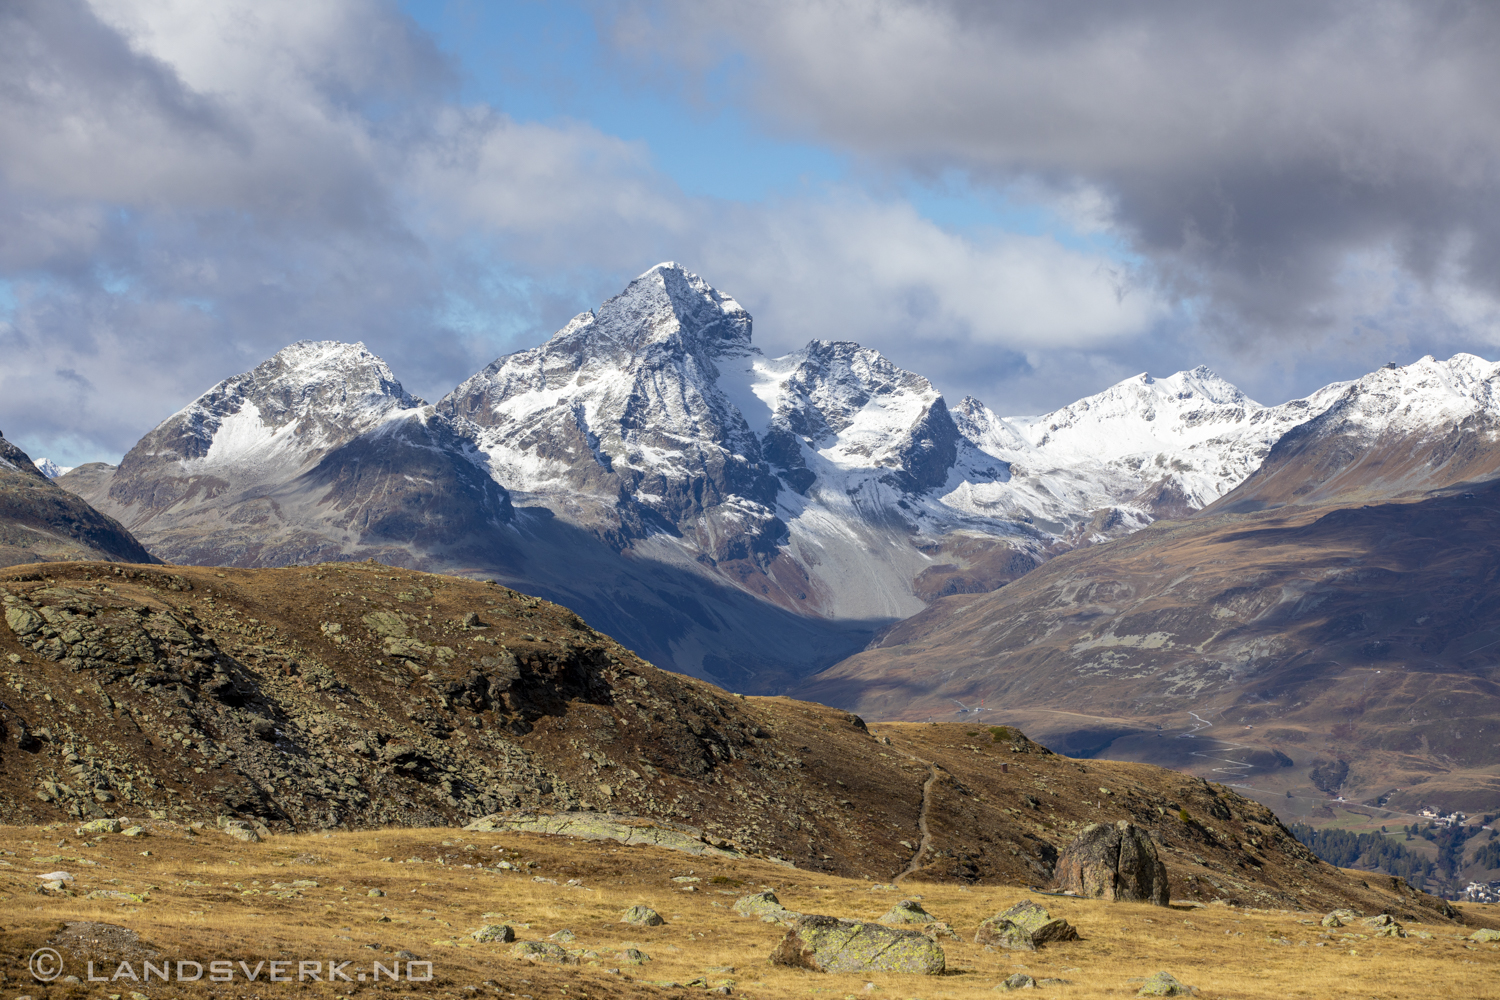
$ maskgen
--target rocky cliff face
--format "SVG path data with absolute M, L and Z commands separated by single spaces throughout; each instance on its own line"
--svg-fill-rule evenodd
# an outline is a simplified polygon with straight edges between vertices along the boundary
M 0 566 L 54 560 L 103 559 L 137 562 L 155 561 L 134 537 L 116 521 L 99 513 L 75 495 L 53 484 L 27 455 L 0 435 Z
M 774 512 L 777 486 L 761 456 L 760 443 L 718 385 L 721 367 L 742 365 L 757 353 L 750 343 L 751 318 L 735 301 L 684 270 L 670 265 L 652 269 L 594 312 L 579 315 L 542 347 L 501 358 L 439 402 L 438 412 L 462 420 L 479 449 L 488 457 L 493 477 L 509 489 L 547 497 L 563 497 L 579 511 L 570 519 L 599 532 L 621 550 L 653 533 L 677 534 L 714 562 L 770 556 L 787 531 Z

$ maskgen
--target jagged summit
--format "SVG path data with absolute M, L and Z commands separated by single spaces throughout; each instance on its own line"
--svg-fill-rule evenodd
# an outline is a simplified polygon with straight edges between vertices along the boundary
M 598 309 L 577 315 L 543 345 L 498 359 L 474 378 L 479 379 L 505 371 L 514 377 L 528 371 L 527 364 L 568 355 L 617 366 L 627 363 L 634 355 L 655 351 L 708 363 L 726 353 L 739 356 L 751 350 L 751 317 L 735 300 L 676 263 L 666 262 L 655 266 L 636 278 L 619 294 L 605 301 Z M 545 380 L 531 383 L 532 389 L 545 387 Z M 450 397 L 465 394 L 462 385 Z
M 1327 424 L 1344 423 L 1371 433 L 1444 428 L 1474 417 L 1494 418 L 1500 411 L 1500 364 L 1464 352 L 1442 361 L 1429 354 L 1408 365 L 1383 367 L 1349 383 L 1338 384 L 1344 390 L 1329 410 Z

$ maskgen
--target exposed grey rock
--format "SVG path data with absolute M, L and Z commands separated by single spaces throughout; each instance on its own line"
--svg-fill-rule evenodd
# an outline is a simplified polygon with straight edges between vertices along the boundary
M 659 926 L 667 923 L 656 910 L 642 905 L 633 905 L 625 911 L 621 918 L 620 922 L 638 926 Z
M 740 898 L 734 905 L 735 912 L 741 916 L 756 917 L 764 922 L 781 924 L 789 926 L 804 915 L 784 907 L 772 891 L 764 891 Z
M 976 933 L 975 943 L 999 947 L 1011 950 L 1033 950 L 1050 943 L 1078 940 L 1078 933 L 1066 920 L 1051 917 L 1046 909 L 1027 899 L 983 921 Z
M 1352 923 L 1359 918 L 1355 911 L 1348 909 L 1335 909 L 1327 914 L 1322 918 L 1321 925 L 1325 928 L 1338 928 Z
M 546 963 L 565 964 L 570 961 L 570 957 L 560 945 L 550 942 L 527 941 L 516 943 L 511 951 L 511 956 L 518 960 Z
M 884 915 L 879 920 L 883 923 L 920 923 L 924 924 L 934 922 L 935 918 L 923 908 L 919 902 L 909 899 L 903 899 L 897 903 Z
M 1371 929 L 1372 936 L 1379 937 L 1407 937 L 1404 929 L 1391 915 L 1382 913 L 1362 920 L 1361 924 Z
M 1097 898 L 1115 901 L 1145 901 L 1161 906 L 1168 906 L 1170 895 L 1166 870 L 1147 831 L 1122 820 L 1113 825 L 1091 824 L 1084 828 L 1059 858 L 1056 868 L 1057 887 L 1087 898 Z
M 771 955 L 770 961 L 774 964 L 823 972 L 859 972 L 882 971 L 937 975 L 945 970 L 945 953 L 936 942 L 918 931 L 889 928 L 877 924 L 846 921 L 830 916 L 808 915 L 797 920 Z
M 1196 988 L 1182 983 L 1169 973 L 1165 971 L 1160 971 L 1147 979 L 1138 992 L 1137 996 L 1148 997 L 1188 996 L 1197 993 Z

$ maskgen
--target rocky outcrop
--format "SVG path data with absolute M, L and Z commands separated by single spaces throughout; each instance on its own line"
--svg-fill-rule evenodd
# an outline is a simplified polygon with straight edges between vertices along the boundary
M 1088 825 L 1063 852 L 1057 864 L 1057 887 L 1084 897 L 1118 901 L 1145 901 L 1161 906 L 1168 906 L 1170 895 L 1165 867 L 1148 832 L 1122 819 L 1113 825 L 1095 824 Z
M 870 923 L 841 920 L 833 916 L 809 915 L 797 920 L 770 956 L 772 964 L 823 972 L 847 973 L 886 972 L 939 975 L 944 971 L 946 962 L 943 950 L 934 940 L 918 931 L 899 930 Z
M 740 898 L 734 905 L 735 912 L 741 916 L 758 918 L 764 922 L 788 925 L 792 924 L 805 915 L 788 909 L 782 905 L 774 892 L 768 890 Z
M 500 831 L 537 833 L 595 840 L 612 840 L 627 845 L 648 845 L 667 848 L 698 856 L 736 858 L 745 856 L 739 851 L 708 843 L 701 830 L 681 825 L 669 825 L 659 820 L 584 812 L 562 812 L 542 815 L 511 814 L 499 813 L 483 817 L 466 825 L 465 830 L 480 832 Z

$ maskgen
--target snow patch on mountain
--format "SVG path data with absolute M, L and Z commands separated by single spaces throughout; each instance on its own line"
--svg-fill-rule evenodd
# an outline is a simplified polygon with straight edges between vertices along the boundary
M 421 400 L 406 393 L 386 363 L 360 343 L 302 341 L 289 346 L 249 372 L 222 381 L 162 424 L 155 433 L 164 432 L 160 456 L 176 458 L 192 474 L 217 470 L 293 468 L 307 465 L 331 448 L 391 418 L 424 405 Z

